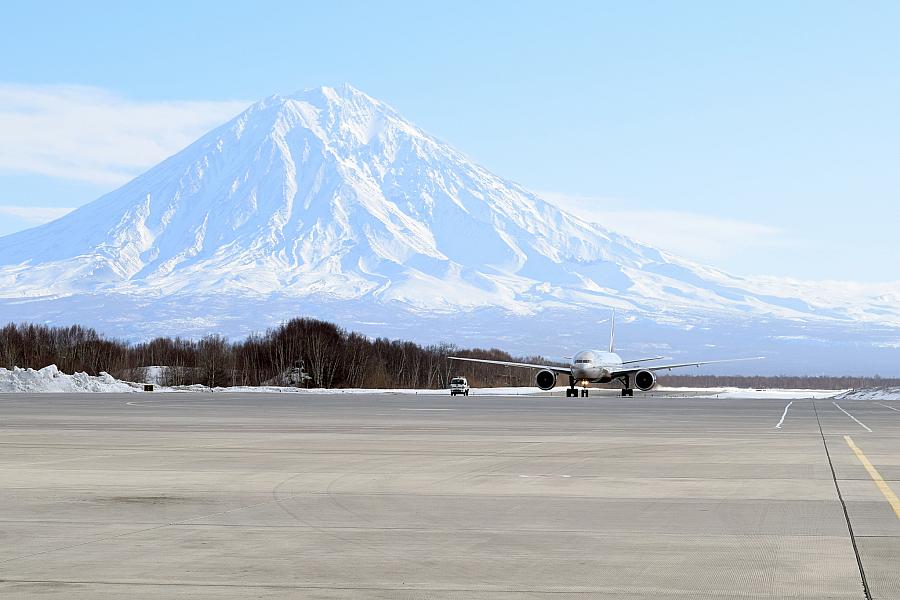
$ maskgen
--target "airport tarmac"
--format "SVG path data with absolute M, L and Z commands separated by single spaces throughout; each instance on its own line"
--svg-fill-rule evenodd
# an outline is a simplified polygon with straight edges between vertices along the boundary
M 0 598 L 309 598 L 326 599 L 699 598 L 865 598 L 864 581 L 873 598 L 900 598 L 900 504 L 890 504 L 891 491 L 900 493 L 900 402 L 637 397 L 455 397 L 436 395 L 99 394 L 95 395 L 1 395 L 0 406 Z

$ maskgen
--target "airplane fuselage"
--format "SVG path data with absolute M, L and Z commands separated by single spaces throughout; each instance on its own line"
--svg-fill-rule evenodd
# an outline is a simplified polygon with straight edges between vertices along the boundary
M 621 370 L 623 365 L 622 359 L 617 353 L 597 350 L 586 350 L 577 353 L 572 359 L 571 368 L 572 375 L 577 383 L 609 383 L 612 379 L 611 374 L 615 371 Z

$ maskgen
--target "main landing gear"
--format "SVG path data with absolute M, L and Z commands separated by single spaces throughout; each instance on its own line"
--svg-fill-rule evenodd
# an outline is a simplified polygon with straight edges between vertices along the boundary
M 569 387 L 566 391 L 566 397 L 579 397 L 579 390 L 575 386 L 575 381 L 574 377 L 570 376 L 569 379 Z M 580 391 L 580 397 L 589 397 L 589 390 L 583 387 Z
M 621 392 L 622 397 L 634 397 L 634 390 L 630 386 L 630 377 L 626 376 L 620 379 L 624 387 Z

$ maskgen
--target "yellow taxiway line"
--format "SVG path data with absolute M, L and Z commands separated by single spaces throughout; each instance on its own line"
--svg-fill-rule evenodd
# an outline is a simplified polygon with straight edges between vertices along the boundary
M 848 445 L 856 455 L 859 460 L 865 468 L 888 502 L 892 507 L 894 512 L 898 519 L 900 519 L 900 500 L 888 485 L 877 470 L 871 463 L 861 450 L 857 447 L 850 436 L 845 435 L 844 438 Z

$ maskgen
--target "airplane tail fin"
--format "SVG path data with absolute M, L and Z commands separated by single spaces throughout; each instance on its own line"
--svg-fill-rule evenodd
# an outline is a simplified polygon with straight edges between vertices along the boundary
M 615 334 L 616 314 L 615 309 L 613 309 L 611 323 L 611 327 L 609 348 L 609 352 L 611 353 L 615 352 Z

